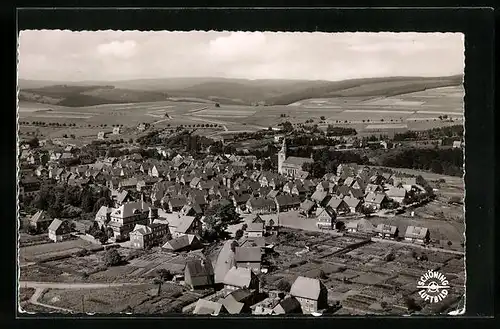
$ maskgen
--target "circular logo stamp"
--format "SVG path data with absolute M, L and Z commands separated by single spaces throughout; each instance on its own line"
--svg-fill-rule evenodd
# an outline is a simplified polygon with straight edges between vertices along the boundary
M 420 289 L 418 293 L 423 300 L 432 303 L 437 303 L 443 300 L 448 295 L 449 283 L 446 277 L 441 273 L 433 270 L 429 270 L 421 276 L 417 284 L 417 288 Z

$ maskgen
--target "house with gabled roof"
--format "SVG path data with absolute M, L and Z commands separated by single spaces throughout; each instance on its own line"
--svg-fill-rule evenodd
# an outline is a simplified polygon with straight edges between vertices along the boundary
M 351 213 L 361 213 L 362 203 L 360 199 L 351 196 L 347 196 L 343 198 L 344 202 L 348 205 L 349 208 Z
M 237 268 L 241 267 L 250 269 L 256 273 L 260 273 L 261 267 L 262 255 L 260 246 L 255 247 L 236 247 L 235 252 L 235 263 Z
M 289 296 L 280 301 L 280 303 L 275 306 L 272 310 L 272 314 L 280 315 L 287 314 L 301 314 L 302 312 L 301 305 L 299 301 L 294 297 L 293 296 Z
M 197 216 L 182 216 L 180 218 L 178 226 L 177 226 L 172 234 L 173 237 L 176 237 L 181 236 L 187 234 L 191 234 L 199 236 L 201 236 L 202 230 L 202 224 L 199 217 Z
M 388 201 L 388 199 L 385 193 L 369 193 L 365 196 L 365 200 L 364 204 L 369 207 L 370 207 L 375 210 L 379 210 L 383 208 L 384 208 Z
M 325 208 L 330 208 L 340 215 L 341 214 L 345 214 L 350 212 L 350 209 L 346 202 L 344 200 L 337 198 L 332 198 L 330 200 Z
M 207 300 L 205 299 L 199 299 L 196 303 L 195 310 L 194 308 L 193 314 L 198 315 L 212 315 L 216 316 L 220 314 L 223 314 L 228 313 L 224 306 L 221 303 Z
M 275 213 L 276 209 L 276 205 L 275 201 L 261 197 L 252 197 L 247 201 L 246 206 L 249 212 L 257 214 Z
M 145 202 L 142 201 L 138 202 L 128 202 L 124 203 L 119 207 L 112 210 L 110 214 L 110 220 L 107 225 L 113 232 L 115 240 L 121 240 L 128 239 L 130 233 L 134 228 L 136 224 L 146 225 L 149 221 L 149 209 L 153 207 Z
M 130 239 L 130 244 L 132 248 L 141 249 L 149 249 L 154 246 L 160 244 L 161 242 L 169 233 L 168 225 L 159 223 L 151 223 L 153 224 L 145 225 L 139 224 L 135 225 L 133 231 L 129 233 Z
M 248 268 L 242 267 L 237 267 L 233 266 L 226 274 L 223 280 L 224 288 L 228 293 L 235 290 L 240 289 L 254 289 L 258 291 L 259 287 L 259 279 L 253 271 Z
M 300 198 L 296 195 L 289 195 L 283 194 L 285 195 L 278 195 L 275 199 L 276 204 L 276 208 L 278 212 L 285 212 L 291 210 L 295 210 L 299 208 L 301 203 L 301 202 Z
M 36 230 L 38 232 L 45 232 L 48 228 L 52 222 L 53 220 L 47 213 L 46 211 L 41 210 L 39 211 L 29 218 L 29 226 Z
M 251 312 L 250 306 L 254 304 L 256 299 L 255 298 L 256 294 L 254 290 L 246 289 L 238 289 L 229 293 L 226 297 L 220 301 L 227 310 L 229 314 L 242 314 Z
M 408 226 L 405 233 L 404 240 L 420 244 L 425 244 L 429 242 L 430 238 L 430 233 L 428 229 L 429 228 L 424 227 Z
M 255 237 L 262 237 L 264 233 L 265 227 L 264 228 L 265 223 L 264 223 L 261 218 L 259 222 L 252 222 L 247 224 L 247 227 L 244 233 L 244 236 L 252 238 Z
M 398 203 L 403 203 L 407 196 L 407 192 L 408 193 L 406 189 L 402 187 L 391 187 L 386 191 L 385 192 L 388 198 Z
M 376 235 L 381 238 L 384 239 L 395 239 L 398 237 L 399 231 L 398 227 L 394 225 L 389 225 L 381 223 L 373 230 Z
M 190 250 L 194 250 L 202 248 L 203 246 L 199 239 L 196 235 L 190 234 L 184 234 L 166 242 L 161 248 L 167 251 L 180 252 Z
M 306 199 L 300 205 L 300 213 L 304 215 L 308 218 L 310 217 L 315 210 L 317 206 L 316 202 Z
M 324 309 L 328 308 L 328 292 L 326 286 L 318 279 L 309 278 L 301 276 L 299 276 L 294 282 L 291 287 L 290 291 L 290 295 L 296 298 L 300 304 L 303 313 L 306 314 L 314 313 Z
M 215 283 L 214 274 L 214 270 L 212 265 L 210 261 L 205 259 L 195 259 L 187 262 L 184 269 L 184 281 L 186 286 L 192 289 L 197 289 L 209 287 L 213 286 Z
M 48 228 L 48 235 L 49 239 L 55 242 L 59 242 L 64 241 L 70 238 L 71 228 L 70 222 L 66 220 L 62 220 L 55 218 L 51 223 Z
M 311 200 L 315 201 L 318 205 L 323 206 L 325 206 L 328 200 L 328 198 L 329 196 L 327 191 L 317 190 L 312 194 L 311 199 Z

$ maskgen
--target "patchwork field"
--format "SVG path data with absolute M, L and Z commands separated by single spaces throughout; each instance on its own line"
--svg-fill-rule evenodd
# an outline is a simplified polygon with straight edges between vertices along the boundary
M 19 256 L 20 260 L 25 261 L 39 261 L 47 259 L 54 257 L 74 254 L 83 249 L 94 249 L 99 247 L 102 248 L 102 246 L 98 246 L 91 243 L 87 241 L 80 239 L 76 239 L 67 241 L 55 243 L 49 243 L 36 245 L 25 247 L 21 247 L 19 250 Z
M 321 127 L 325 127 L 329 124 L 353 127 L 361 133 L 386 132 L 410 129 L 426 129 L 463 122 L 463 86 L 429 89 L 424 91 L 385 97 L 343 97 L 310 99 L 287 105 L 262 106 L 228 105 L 222 104 L 218 106 L 208 103 L 166 101 L 101 105 L 82 107 L 67 107 L 22 101 L 19 105 L 19 121 L 23 122 L 21 133 L 28 130 L 45 132 L 47 136 L 67 134 L 74 134 L 80 136 L 96 136 L 100 130 L 111 131 L 113 125 L 120 124 L 125 129 L 129 128 L 133 130 L 140 122 L 147 122 L 158 128 L 173 127 L 181 125 L 193 125 L 205 123 L 220 125 L 221 131 L 254 131 L 258 129 L 266 129 L 270 126 L 276 127 L 280 122 L 303 123 L 307 120 L 312 120 Z M 64 124 L 75 124 L 75 127 L 35 127 L 29 125 L 34 121 Z M 441 120 L 440 117 L 447 114 L 448 120 Z

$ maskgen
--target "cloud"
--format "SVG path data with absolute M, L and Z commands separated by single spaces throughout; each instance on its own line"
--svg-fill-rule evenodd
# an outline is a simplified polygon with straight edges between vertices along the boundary
M 30 79 L 67 81 L 88 80 L 111 80 L 145 78 L 192 77 L 213 77 L 263 79 L 337 80 L 353 78 L 391 76 L 442 76 L 462 73 L 464 66 L 464 36 L 459 33 L 305 33 L 279 32 L 208 32 L 200 31 L 188 32 L 92 31 L 80 32 L 40 30 L 21 32 L 19 47 L 19 77 Z
M 132 40 L 127 40 L 125 41 L 114 41 L 105 44 L 101 44 L 97 46 L 97 50 L 100 55 L 109 55 L 114 57 L 125 58 L 129 58 L 135 55 L 136 51 L 136 42 Z

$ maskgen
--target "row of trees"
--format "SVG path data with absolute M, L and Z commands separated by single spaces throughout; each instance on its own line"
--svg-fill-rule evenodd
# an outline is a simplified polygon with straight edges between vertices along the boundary
M 95 191 L 88 187 L 81 188 L 77 186 L 65 185 L 51 185 L 46 183 L 41 186 L 40 191 L 34 198 L 27 198 L 22 202 L 25 206 L 47 211 L 48 215 L 54 218 L 61 217 L 66 218 L 73 217 L 81 212 L 74 208 L 80 209 L 85 213 L 97 212 L 101 206 L 106 205 L 111 206 L 111 200 L 110 191 L 105 188 Z
M 389 152 L 384 153 L 378 160 L 378 165 L 399 168 L 407 168 L 423 170 L 430 170 L 431 172 L 453 176 L 463 176 L 463 152 L 461 148 L 447 149 L 428 149 L 410 148 L 408 149 L 394 149 Z

